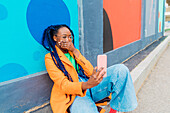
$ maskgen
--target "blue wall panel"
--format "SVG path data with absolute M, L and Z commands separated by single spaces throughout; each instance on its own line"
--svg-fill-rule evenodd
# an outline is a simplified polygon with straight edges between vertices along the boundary
M 75 35 L 75 44 L 78 49 L 79 47 L 79 42 L 78 19 L 78 10 L 77 1 L 59 0 L 17 0 L 16 1 L 10 0 L 9 1 L 1 0 L 0 3 L 0 12 L 2 12 L 0 15 L 0 43 L 1 41 L 0 49 L 1 53 L 0 58 L 0 82 L 1 82 L 13 79 L 42 71 L 46 70 L 44 63 L 44 57 L 47 52 L 42 46 L 41 42 L 43 31 L 47 26 L 57 24 L 65 24 L 71 27 Z
M 157 0 L 146 0 L 146 8 L 145 6 L 146 10 L 146 11 L 145 15 L 146 13 L 145 18 L 145 35 L 146 37 L 152 35 L 156 34 L 155 33 L 156 21 L 157 7 Z
M 97 55 L 99 54 L 103 54 L 103 0 L 83 0 L 83 13 L 84 31 L 84 45 L 80 45 L 82 44 L 79 45 L 84 47 L 84 53 L 83 53 L 86 58 L 95 66 L 97 65 Z

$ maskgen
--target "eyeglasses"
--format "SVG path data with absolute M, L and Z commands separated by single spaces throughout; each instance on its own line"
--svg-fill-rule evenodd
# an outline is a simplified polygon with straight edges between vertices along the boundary
M 69 39 L 73 39 L 73 36 L 71 35 L 62 35 L 58 36 L 60 35 L 55 35 L 56 37 L 60 37 L 64 39 L 68 38 Z

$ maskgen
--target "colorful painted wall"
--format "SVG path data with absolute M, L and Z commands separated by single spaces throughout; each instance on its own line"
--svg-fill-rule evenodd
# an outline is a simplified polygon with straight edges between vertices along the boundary
M 163 32 L 163 28 L 164 16 L 163 17 L 164 11 L 164 6 L 165 0 L 125 0 L 127 1 L 121 0 L 103 0 L 103 48 L 103 52 L 105 53 L 136 42 L 137 41 L 141 40 L 143 44 L 141 44 L 142 47 L 147 45 L 156 39 L 157 39 L 162 35 L 158 34 Z M 150 37 L 152 41 L 147 40 L 143 39 L 146 37 Z
M 146 0 L 146 9 L 145 24 L 145 34 L 146 38 L 148 36 L 154 35 L 156 33 L 155 29 L 156 25 L 156 11 L 157 7 L 156 3 L 157 5 L 157 0 Z
M 1 53 L 0 58 L 0 82 L 6 81 L 17 78 L 43 71 L 45 71 L 44 60 L 44 55 L 47 53 L 41 44 L 41 39 L 43 30 L 48 26 L 52 24 L 65 24 L 69 25 L 74 32 L 75 36 L 75 44 L 78 49 L 79 47 L 79 38 L 81 43 L 80 45 L 81 51 L 88 59 L 92 61 L 92 64 L 96 64 L 94 59 L 96 58 L 95 54 L 102 54 L 101 50 L 105 53 L 128 45 L 142 40 L 143 41 L 142 47 L 138 47 L 137 51 L 151 42 L 147 41 L 143 40 L 145 37 L 151 37 L 156 35 L 154 34 L 162 33 L 163 23 L 164 22 L 163 15 L 164 11 L 163 9 L 165 0 L 125 0 L 127 1 L 119 0 L 103 0 L 100 4 L 99 7 L 91 7 L 87 2 L 83 2 L 83 19 L 78 16 L 78 5 L 77 1 L 57 0 L 49 0 L 48 2 L 44 0 L 24 0 L 10 1 L 1 0 L 0 5 L 0 36 L 3 38 L 0 38 L 1 45 L 0 46 Z M 79 31 L 80 24 L 82 24 L 84 28 L 83 32 L 84 38 L 79 37 Z M 103 7 L 103 15 L 100 15 L 101 11 L 95 12 L 95 10 Z M 95 45 L 91 39 L 98 41 Z M 89 52 L 91 51 L 90 47 L 93 47 L 93 52 Z M 101 18 L 103 18 L 103 23 L 101 22 Z M 103 40 L 98 37 L 102 37 L 103 34 Z M 101 46 L 102 47 L 98 48 L 99 44 Z M 79 25 L 77 24 L 79 19 Z M 85 8 L 88 6 L 90 8 Z M 161 36 L 160 34 L 157 38 Z M 102 43 L 103 41 L 103 45 L 99 43 Z
M 132 55 L 141 50 L 156 40 L 162 37 L 163 35 L 164 29 L 163 31 L 164 25 L 164 18 L 165 0 L 125 0 L 127 1 L 121 0 L 103 0 L 103 53 L 107 54 L 109 61 L 108 66 L 110 66 L 116 63 L 121 63 Z
M 164 10 L 164 4 L 165 0 L 159 0 L 159 6 L 158 19 L 158 24 L 159 28 L 158 26 L 158 32 L 162 32 L 163 30 L 163 24 L 164 20 L 162 14 L 163 16 Z
M 104 40 L 103 38 L 104 44 L 104 52 L 108 52 L 109 51 L 123 46 L 133 42 L 139 40 L 141 36 L 141 0 L 103 0 L 103 8 L 104 18 L 103 16 L 104 22 Z M 113 47 L 111 47 L 109 48 L 108 44 Z
M 75 35 L 75 44 L 78 49 L 79 45 L 78 16 L 78 10 L 77 1 L 73 0 L 74 1 L 66 0 L 14 0 L 7 1 L 5 0 L 1 0 L 0 3 L 0 43 L 1 41 L 0 48 L 1 53 L 0 58 L 0 82 L 2 82 L 32 74 L 43 71 L 45 71 L 44 59 L 44 55 L 48 52 L 44 49 L 41 44 L 41 40 L 43 31 L 47 26 L 57 24 L 65 24 L 71 27 Z

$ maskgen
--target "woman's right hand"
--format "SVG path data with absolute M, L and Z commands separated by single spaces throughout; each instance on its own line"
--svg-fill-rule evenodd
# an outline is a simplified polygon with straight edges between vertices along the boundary
M 92 74 L 87 82 L 83 82 L 82 85 L 82 90 L 85 90 L 96 86 L 103 80 L 103 76 L 106 72 L 105 71 L 101 73 L 103 74 L 100 74 L 101 72 L 104 68 L 102 66 L 98 71 L 96 66 L 94 70 L 93 69 L 93 74 Z

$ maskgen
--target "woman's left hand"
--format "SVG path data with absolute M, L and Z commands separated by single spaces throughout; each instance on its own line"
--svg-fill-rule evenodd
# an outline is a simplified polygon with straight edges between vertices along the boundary
M 68 42 L 61 41 L 63 42 L 60 42 L 59 44 L 62 49 L 65 49 L 72 52 L 75 50 L 76 50 L 72 42 L 68 41 Z
M 74 46 L 75 45 L 71 42 L 73 41 L 66 41 L 68 42 L 64 41 L 60 41 L 62 42 L 59 42 L 59 45 L 61 48 L 72 52 L 77 59 L 79 57 L 79 53 Z

